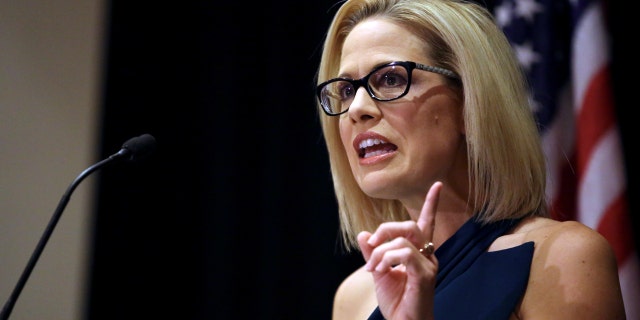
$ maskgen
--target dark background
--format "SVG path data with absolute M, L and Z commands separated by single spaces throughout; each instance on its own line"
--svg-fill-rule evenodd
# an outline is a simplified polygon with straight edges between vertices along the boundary
M 286 1 L 254 3 L 222 1 L 155 2 L 110 0 L 103 87 L 102 132 L 100 154 L 103 159 L 117 151 L 126 139 L 150 132 L 157 140 L 157 151 L 143 162 L 116 164 L 99 171 L 89 304 L 85 315 L 90 319 L 330 319 L 333 294 L 341 280 L 363 262 L 359 255 L 343 253 L 338 236 L 338 219 L 326 155 L 314 103 L 314 77 L 326 28 L 335 12 L 334 1 Z M 626 15 L 624 8 L 610 7 L 612 19 L 614 91 L 628 164 L 637 162 L 631 151 L 631 111 L 637 106 L 633 92 L 635 73 L 637 62 L 627 58 L 631 43 L 624 38 Z M 628 187 L 631 212 L 637 212 L 637 171 L 629 164 Z

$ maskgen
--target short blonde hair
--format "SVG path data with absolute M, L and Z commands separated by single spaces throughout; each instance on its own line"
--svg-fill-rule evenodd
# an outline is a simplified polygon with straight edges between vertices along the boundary
M 464 104 L 463 108 L 468 159 L 470 190 L 476 191 L 470 196 L 469 205 L 477 212 L 476 216 L 482 223 L 531 215 L 548 216 L 545 192 L 546 176 L 545 161 L 536 124 L 530 108 L 526 80 L 518 65 L 512 48 L 502 31 L 496 25 L 491 14 L 484 8 L 474 3 L 457 0 L 347 0 L 338 10 L 328 30 L 316 79 L 318 84 L 336 76 L 339 70 L 342 46 L 346 37 L 356 24 L 370 18 L 381 18 L 407 28 L 423 39 L 432 49 L 424 54 L 437 66 L 454 71 L 460 76 Z M 321 115 L 321 124 L 328 151 L 334 187 L 339 209 L 341 234 L 347 250 L 358 247 L 356 237 L 359 232 L 365 230 L 373 231 L 381 222 L 410 219 L 400 201 L 371 198 L 360 189 L 352 173 L 339 135 L 338 118 Z M 318 102 L 318 112 L 323 113 Z

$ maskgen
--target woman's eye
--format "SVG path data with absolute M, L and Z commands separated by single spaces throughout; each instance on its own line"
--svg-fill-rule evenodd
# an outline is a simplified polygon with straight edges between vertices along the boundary
M 344 100 L 352 97 L 354 93 L 354 89 L 352 85 L 350 84 L 349 84 L 341 87 L 339 91 L 340 95 L 339 93 L 340 98 Z
M 401 75 L 396 73 L 387 73 L 382 76 L 378 82 L 379 87 L 380 86 L 389 87 L 404 86 L 407 82 L 405 78 Z

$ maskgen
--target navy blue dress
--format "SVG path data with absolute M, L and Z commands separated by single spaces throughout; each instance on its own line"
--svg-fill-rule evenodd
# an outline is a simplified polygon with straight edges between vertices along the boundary
M 474 219 L 470 219 L 450 238 L 443 243 L 434 253 L 438 259 L 439 267 L 436 285 L 434 303 L 434 319 L 445 319 L 449 320 L 462 319 L 466 320 L 475 319 L 489 319 L 493 320 L 508 319 L 525 291 L 529 276 L 534 247 L 534 242 L 528 242 L 515 247 L 497 251 L 486 252 L 488 248 L 495 239 L 507 232 L 521 220 L 517 219 L 500 221 L 483 226 Z M 377 307 L 367 320 L 380 320 L 384 318 Z

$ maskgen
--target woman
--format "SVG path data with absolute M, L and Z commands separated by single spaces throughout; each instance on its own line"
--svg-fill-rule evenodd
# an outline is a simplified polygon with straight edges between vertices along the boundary
M 328 150 L 335 191 L 338 200 L 342 235 L 347 248 L 360 250 L 366 263 L 343 281 L 335 294 L 333 319 L 624 319 L 625 314 L 614 255 L 607 241 L 595 231 L 577 222 L 559 222 L 549 218 L 545 198 L 545 162 L 535 122 L 529 108 L 526 84 L 506 39 L 487 10 L 473 3 L 442 0 L 348 0 L 342 4 L 329 28 L 318 73 L 317 88 L 322 127 Z

